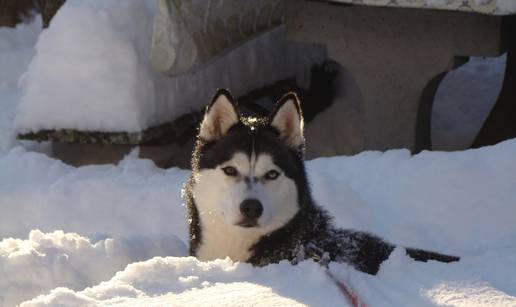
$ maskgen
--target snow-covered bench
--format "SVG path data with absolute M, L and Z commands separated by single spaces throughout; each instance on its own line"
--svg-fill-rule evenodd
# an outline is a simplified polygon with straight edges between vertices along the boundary
M 18 138 L 25 139 L 54 141 L 53 149 L 56 156 L 75 164 L 94 162 L 107 162 L 126 153 L 131 146 L 153 144 L 172 139 L 181 139 L 184 135 L 184 115 L 193 112 L 187 123 L 195 123 L 197 112 L 204 108 L 217 88 L 230 88 L 235 96 L 240 97 L 270 84 L 295 77 L 300 85 L 309 81 L 309 72 L 312 66 L 326 59 L 324 47 L 288 42 L 284 25 L 285 3 L 281 0 L 170 1 L 166 0 L 153 1 L 128 0 L 124 1 L 67 1 L 56 14 L 48 29 L 42 33 L 36 47 L 36 54 L 22 82 L 24 94 L 15 119 Z M 191 153 L 191 148 L 186 148 L 181 155 L 185 157 Z M 167 148 L 166 152 L 178 152 L 173 148 Z
M 408 148 L 415 152 L 425 149 L 431 149 L 430 123 L 433 98 L 440 82 L 447 72 L 466 62 L 469 56 L 497 56 L 508 50 L 507 70 L 504 87 L 497 103 L 474 145 L 479 146 L 516 136 L 516 104 L 509 102 L 515 99 L 515 76 L 516 72 L 514 40 L 516 36 L 515 23 L 516 4 L 515 0 L 345 0 L 309 1 L 287 0 L 287 30 L 290 39 L 320 43 L 327 46 L 329 55 L 349 70 L 359 87 L 362 100 L 360 105 L 363 116 L 363 126 L 359 129 L 363 143 L 361 150 L 382 150 L 392 148 Z M 506 122 L 513 126 L 500 134 L 500 128 Z

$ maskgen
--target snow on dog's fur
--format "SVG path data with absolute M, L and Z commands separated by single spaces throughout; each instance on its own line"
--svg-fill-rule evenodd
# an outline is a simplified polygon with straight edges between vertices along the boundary
M 364 272 L 376 274 L 381 263 L 387 259 L 396 246 L 368 233 L 334 228 L 329 215 L 312 200 L 303 160 L 304 139 L 303 134 L 303 120 L 298 99 L 295 94 L 289 93 L 279 100 L 268 118 L 241 117 L 236 103 L 228 91 L 219 90 L 208 107 L 200 128 L 197 142 L 192 159 L 192 174 L 185 188 L 185 194 L 188 210 L 190 230 L 190 253 L 202 260 L 210 260 L 228 257 L 235 261 L 243 261 L 258 265 L 264 265 L 286 259 L 295 263 L 308 257 L 321 262 L 336 261 L 345 262 Z M 435 260 L 447 262 L 458 261 L 457 257 L 443 255 L 418 249 L 406 248 L 406 254 L 419 261 Z

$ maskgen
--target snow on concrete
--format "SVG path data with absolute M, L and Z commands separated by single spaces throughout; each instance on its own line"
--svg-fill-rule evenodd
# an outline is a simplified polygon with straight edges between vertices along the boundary
M 21 132 L 36 131 L 43 129 L 76 129 L 86 131 L 140 131 L 151 126 L 172 120 L 188 111 L 197 110 L 205 106 L 218 87 L 230 87 L 236 96 L 286 77 L 298 76 L 300 80 L 308 80 L 307 75 L 312 64 L 325 58 L 325 53 L 322 47 L 287 42 L 284 28 L 277 29 L 254 39 L 216 60 L 204 70 L 172 78 L 156 72 L 150 65 L 149 55 L 151 44 L 154 9 L 154 1 L 126 0 L 96 0 L 88 1 L 72 0 L 66 2 L 53 19 L 49 28 L 42 33 L 36 46 L 37 53 L 29 67 L 23 89 L 23 95 L 15 121 L 16 129 Z
M 516 260 L 513 256 L 516 251 L 516 206 L 516 166 L 513 159 L 516 154 L 516 139 L 495 146 L 461 152 L 425 152 L 412 157 L 408 151 L 367 152 L 351 157 L 322 158 L 307 162 L 309 176 L 316 200 L 333 214 L 339 226 L 369 231 L 401 245 L 419 247 L 462 256 L 461 262 L 452 264 L 414 262 L 400 252 L 394 253 L 375 277 L 360 273 L 343 264 L 331 265 L 335 275 L 344 280 L 370 305 L 395 306 L 408 302 L 418 305 L 452 304 L 458 306 L 475 304 L 497 306 L 516 303 Z M 114 242 L 144 237 L 138 244 L 131 242 L 126 246 L 139 246 L 140 242 L 170 236 L 179 238 L 185 244 L 180 244 L 175 240 L 166 241 L 142 257 L 138 247 L 126 254 L 142 259 L 158 255 L 185 254 L 187 238 L 185 213 L 180 196 L 181 186 L 189 172 L 176 169 L 160 170 L 149 161 L 130 156 L 118 165 L 90 166 L 74 168 L 40 154 L 26 151 L 19 147 L 0 157 L 0 237 L 31 238 L 30 229 L 41 229 L 49 237 L 57 229 L 78 234 L 68 234 L 80 241 L 80 236 L 106 244 L 105 238 L 113 238 Z M 323 270 L 308 262 L 300 266 L 291 266 L 286 263 L 262 269 L 236 263 L 236 269 L 226 269 L 235 265 L 230 262 L 201 263 L 189 258 L 156 258 L 145 262 L 131 265 L 105 283 L 97 283 L 108 275 L 97 276 L 94 269 L 90 276 L 79 267 L 63 266 L 62 276 L 86 274 L 85 282 L 81 284 L 60 279 L 62 288 L 37 294 L 47 294 L 32 301 L 33 306 L 52 306 L 62 301 L 69 305 L 82 305 L 88 302 L 94 305 L 123 304 L 159 305 L 177 301 L 200 305 L 214 296 L 228 304 L 233 302 L 259 303 L 259 298 L 272 302 L 291 302 L 319 306 L 331 304 L 339 297 L 332 282 L 325 277 Z M 110 263 L 108 252 L 96 253 L 70 253 L 69 259 L 80 257 L 73 263 Z M 33 268 L 54 273 L 51 260 L 35 263 Z M 31 277 L 18 277 L 24 282 L 11 284 L 21 290 L 31 286 Z M 125 260 L 116 263 L 113 272 L 132 261 Z M 238 297 L 238 290 L 246 294 Z M 18 297 L 20 302 L 28 297 Z

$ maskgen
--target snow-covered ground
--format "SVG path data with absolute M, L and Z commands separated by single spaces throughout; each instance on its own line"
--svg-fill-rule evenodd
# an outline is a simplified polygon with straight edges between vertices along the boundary
M 253 268 L 249 265 L 226 260 L 204 263 L 185 257 L 156 258 L 143 262 L 134 262 L 157 256 L 186 256 L 186 232 L 185 211 L 179 193 L 189 172 L 177 169 L 159 170 L 149 161 L 129 156 L 119 165 L 71 167 L 38 153 L 28 152 L 19 147 L 0 157 L 0 195 L 1 237 L 5 238 L 0 244 L 0 295 L 6 307 L 45 293 L 26 306 L 82 305 L 89 303 L 98 305 L 121 304 L 159 305 L 167 303 L 200 305 L 205 304 L 299 303 L 315 306 L 334 305 L 345 300 L 322 269 L 309 261 L 298 266 L 282 263 L 264 268 Z M 405 149 L 385 152 L 366 152 L 353 157 L 324 158 L 308 162 L 308 170 L 316 200 L 332 212 L 338 225 L 369 231 L 406 246 L 416 246 L 462 256 L 461 262 L 452 264 L 414 262 L 399 252 L 392 255 L 376 277 L 360 273 L 343 264 L 332 264 L 331 271 L 345 281 L 371 306 L 384 306 L 449 304 L 461 306 L 504 306 L 516 303 L 516 224 L 514 220 L 516 213 L 516 163 L 516 139 L 492 147 L 455 153 L 425 152 L 413 157 Z
M 36 24 L 20 26 L 16 29 L 0 29 L 0 109 L 0 306 L 12 306 L 24 302 L 22 306 L 81 306 L 134 305 L 138 306 L 231 305 L 276 305 L 345 306 L 346 300 L 321 267 L 308 260 L 294 267 L 286 262 L 261 268 L 225 260 L 203 263 L 187 256 L 187 230 L 181 192 L 188 171 L 177 169 L 160 170 L 149 160 L 138 159 L 135 151 L 117 165 L 73 167 L 31 150 L 29 145 L 14 141 L 13 119 L 21 95 L 17 83 L 34 53 L 30 47 L 35 45 L 40 26 Z M 344 264 L 331 264 L 330 271 L 355 291 L 368 306 L 516 306 L 516 186 L 516 139 L 492 147 L 453 153 L 425 152 L 412 157 L 406 149 L 384 152 L 365 152 L 355 156 L 318 159 L 306 163 L 316 200 L 334 215 L 338 225 L 372 232 L 398 244 L 429 249 L 461 256 L 461 262 L 451 264 L 415 262 L 397 250 L 382 266 L 377 277 L 361 273 Z

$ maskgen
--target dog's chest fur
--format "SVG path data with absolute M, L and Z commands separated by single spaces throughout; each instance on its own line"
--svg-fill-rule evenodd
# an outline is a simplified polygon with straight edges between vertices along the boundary
M 252 255 L 250 250 L 252 246 L 258 242 L 261 236 L 260 234 L 250 232 L 236 226 L 229 225 L 220 218 L 207 215 L 208 216 L 200 216 L 200 225 L 202 229 L 202 241 L 197 250 L 196 254 L 199 259 L 204 261 L 218 259 L 222 259 L 229 257 L 234 261 L 247 261 Z

